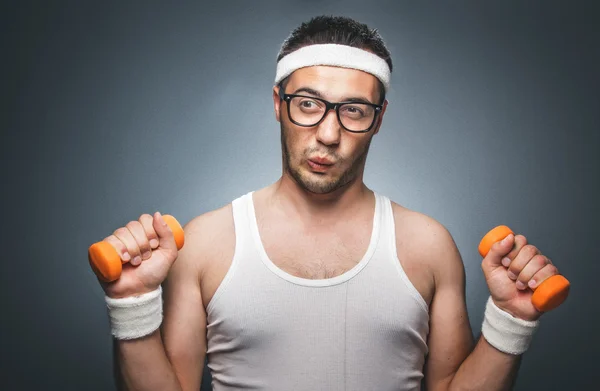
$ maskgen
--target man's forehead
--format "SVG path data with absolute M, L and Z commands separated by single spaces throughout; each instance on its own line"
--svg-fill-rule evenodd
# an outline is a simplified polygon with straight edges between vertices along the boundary
M 302 88 L 308 88 L 320 92 L 326 100 L 328 98 L 333 100 L 361 96 L 372 102 L 378 102 L 380 83 L 376 77 L 366 72 L 360 70 L 331 66 L 311 66 L 298 69 L 291 74 L 286 85 L 286 93 L 292 93 L 296 90 Z

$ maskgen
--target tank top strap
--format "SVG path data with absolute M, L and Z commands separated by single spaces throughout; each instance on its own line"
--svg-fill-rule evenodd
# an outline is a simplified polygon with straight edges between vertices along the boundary
M 249 210 L 248 203 L 250 199 L 251 193 L 247 193 L 231 201 L 235 236 L 235 249 L 233 258 L 227 272 L 213 296 L 206 309 L 209 321 L 214 318 L 214 313 L 215 306 L 219 306 L 218 302 L 222 300 L 220 296 L 227 295 L 227 291 L 235 288 L 230 287 L 231 283 L 240 272 L 243 274 L 249 266 L 246 264 L 254 258 L 251 254 L 254 250 L 252 244 L 250 230 L 250 221 L 248 211 Z
M 396 242 L 396 226 L 391 199 L 382 195 L 382 208 L 381 245 L 379 249 L 381 256 L 380 258 L 393 267 L 406 286 L 409 292 L 423 309 L 428 313 L 428 306 L 421 295 L 408 277 L 398 257 L 398 252 Z
M 250 202 L 252 202 L 252 192 L 248 192 L 232 201 L 233 216 L 235 233 L 236 253 L 242 253 L 248 250 L 248 246 L 252 244 L 251 241 L 252 237 L 251 232 L 251 217 L 249 213 L 250 209 Z
M 393 211 L 390 199 L 386 196 L 380 194 L 381 208 L 381 214 L 380 241 L 382 246 L 382 250 L 389 252 L 391 257 L 395 256 L 396 242 L 395 225 Z

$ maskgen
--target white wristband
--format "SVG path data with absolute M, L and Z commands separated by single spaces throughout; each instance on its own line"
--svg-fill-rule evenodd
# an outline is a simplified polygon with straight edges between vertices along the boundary
M 139 338 L 150 334 L 159 328 L 162 321 L 162 289 L 160 285 L 156 290 L 144 294 L 139 296 L 120 298 L 111 298 L 105 295 L 105 300 L 107 305 L 112 335 L 121 340 Z
M 539 326 L 539 320 L 533 321 L 528 321 L 517 318 L 497 307 L 490 296 L 487 302 L 482 328 L 482 333 L 486 340 L 493 346 L 499 350 L 508 354 L 519 355 L 525 352 L 529 347 L 534 334 Z

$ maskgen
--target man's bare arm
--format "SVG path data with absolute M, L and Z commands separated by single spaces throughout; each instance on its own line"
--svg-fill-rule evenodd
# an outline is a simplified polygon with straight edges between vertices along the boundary
M 206 317 L 202 301 L 199 280 L 199 262 L 203 243 L 202 236 L 207 234 L 203 228 L 205 218 L 201 216 L 194 219 L 184 226 L 185 242 L 170 270 L 167 278 L 163 284 L 163 321 L 160 328 L 150 335 L 142 338 L 131 340 L 114 340 L 115 374 L 119 390 L 148 390 L 175 391 L 198 390 L 200 387 L 206 351 Z
M 488 390 L 492 391 L 497 390 L 511 390 L 514 386 L 521 361 L 521 355 L 513 355 L 504 353 L 498 350 L 489 344 L 483 336 L 480 336 L 477 345 L 473 351 L 462 364 L 452 380 L 448 390 Z
M 425 368 L 425 382 L 429 391 L 474 390 L 494 391 L 511 389 L 517 374 L 521 356 L 503 353 L 492 346 L 481 336 L 475 346 L 466 308 L 465 293 L 465 275 L 463 262 L 456 245 L 449 232 L 439 223 L 428 217 L 424 217 L 422 240 L 419 247 L 427 250 L 423 252 L 423 261 L 432 266 L 434 273 L 435 291 L 430 310 L 430 333 L 428 343 L 430 349 Z
M 167 357 L 161 337 L 160 329 L 149 335 L 138 339 L 130 340 L 114 340 L 114 355 L 115 373 L 117 389 L 121 391 L 146 390 L 159 390 L 178 391 L 183 390 Z

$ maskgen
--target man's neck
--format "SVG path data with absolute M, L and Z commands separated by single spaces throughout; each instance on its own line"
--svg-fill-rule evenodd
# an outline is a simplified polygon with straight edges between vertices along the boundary
M 366 205 L 370 206 L 373 201 L 373 191 L 368 189 L 360 177 L 343 187 L 327 194 L 318 194 L 310 192 L 300 186 L 289 176 L 283 175 L 280 179 L 268 188 L 266 196 L 270 205 L 277 207 L 291 218 L 327 224 L 333 221 L 345 220 L 345 216 L 356 214 L 358 210 L 363 210 Z

